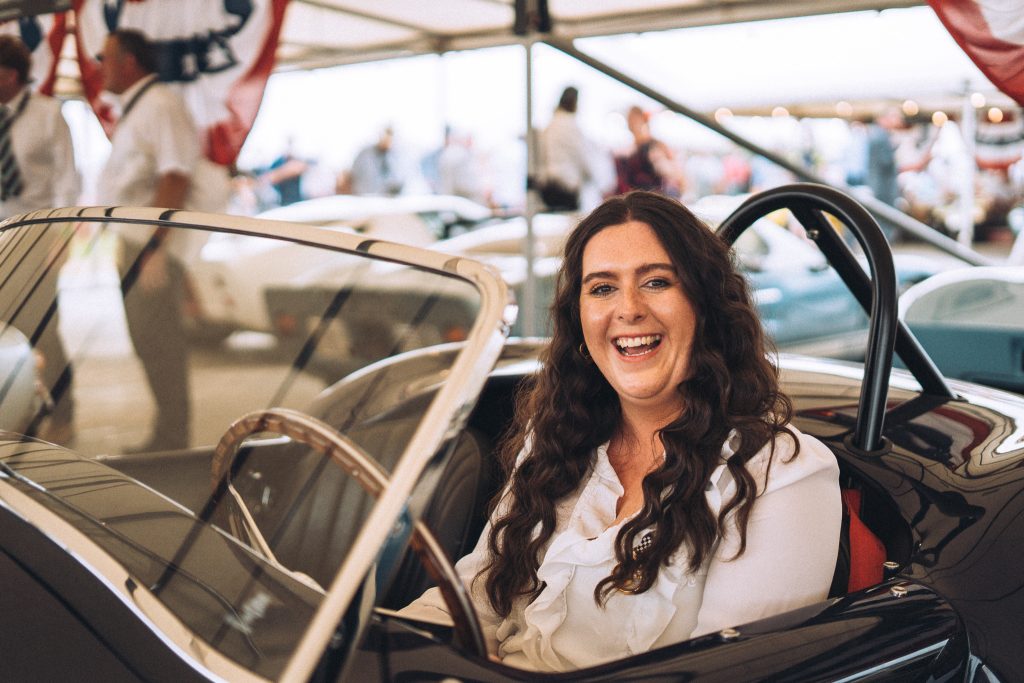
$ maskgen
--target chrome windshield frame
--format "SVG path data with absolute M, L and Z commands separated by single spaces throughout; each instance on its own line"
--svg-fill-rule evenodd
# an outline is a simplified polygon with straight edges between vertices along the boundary
M 287 681 L 307 680 L 318 663 L 336 627 L 366 577 L 399 516 L 403 514 L 417 481 L 440 446 L 461 427 L 460 421 L 465 418 L 499 356 L 516 312 L 510 304 L 507 287 L 495 269 L 473 260 L 422 248 L 367 238 L 355 234 L 293 223 L 227 215 L 143 207 L 71 207 L 38 211 L 0 221 L 0 233 L 23 226 L 60 221 L 109 222 L 203 229 L 216 232 L 276 238 L 430 270 L 459 279 L 474 286 L 480 297 L 480 312 L 452 365 L 448 379 L 441 386 L 404 449 L 388 485 L 366 521 L 280 677 Z M 70 549 L 83 539 L 54 538 Z M 123 581 L 124 576 L 109 576 L 110 582 Z M 188 652 L 188 642 L 181 642 L 179 651 Z M 98 565 L 92 571 L 103 571 Z

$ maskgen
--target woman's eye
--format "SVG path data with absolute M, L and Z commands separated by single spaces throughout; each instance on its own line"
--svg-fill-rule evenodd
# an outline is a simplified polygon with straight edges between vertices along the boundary
M 590 288 L 589 293 L 593 296 L 603 296 L 609 294 L 613 289 L 610 285 L 604 284 L 600 284 Z
M 671 286 L 671 282 L 664 278 L 653 278 L 645 283 L 646 287 L 654 289 L 663 289 L 667 288 Z

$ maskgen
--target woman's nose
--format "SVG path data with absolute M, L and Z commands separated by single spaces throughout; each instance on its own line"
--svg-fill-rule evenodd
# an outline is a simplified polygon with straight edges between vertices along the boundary
M 640 292 L 628 288 L 623 290 L 623 295 L 620 300 L 620 304 L 618 312 L 618 318 L 625 322 L 634 322 L 643 318 L 646 311 L 645 303 Z

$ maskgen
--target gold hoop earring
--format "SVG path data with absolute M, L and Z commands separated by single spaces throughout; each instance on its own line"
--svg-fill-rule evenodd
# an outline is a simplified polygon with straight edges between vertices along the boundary
M 578 351 L 581 356 L 588 361 L 592 361 L 592 357 L 589 352 L 588 348 L 586 347 L 585 343 L 580 343 L 578 347 Z

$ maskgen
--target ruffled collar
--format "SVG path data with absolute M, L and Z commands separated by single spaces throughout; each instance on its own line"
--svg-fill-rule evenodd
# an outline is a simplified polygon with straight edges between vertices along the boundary
M 577 498 L 559 521 L 559 531 L 548 546 L 537 573 L 544 589 L 522 612 L 521 633 L 512 649 L 521 651 L 533 666 L 542 669 L 561 670 L 598 663 L 607 653 L 603 650 L 609 643 L 575 642 L 575 635 L 562 629 L 569 613 L 568 595 L 574 592 L 574 620 L 606 619 L 604 609 L 591 606 L 590 596 L 596 583 L 610 573 L 616 561 L 614 547 L 615 539 L 625 520 L 615 524 L 617 503 L 625 491 L 608 458 L 606 442 L 597 448 L 590 472 L 582 484 Z M 697 579 L 688 570 L 685 558 L 677 557 L 660 571 L 652 588 L 641 595 L 611 595 L 607 608 L 616 611 L 620 642 L 629 654 L 647 651 L 666 629 L 677 611 L 675 596 L 682 584 L 697 585 Z M 713 514 L 720 510 L 723 493 L 719 487 L 728 488 L 731 478 L 724 479 L 726 459 L 736 452 L 735 432 L 731 432 L 722 449 L 722 461 L 711 475 L 706 495 Z M 502 656 L 507 655 L 504 642 L 499 650 Z M 575 589 L 574 582 L 581 582 Z

